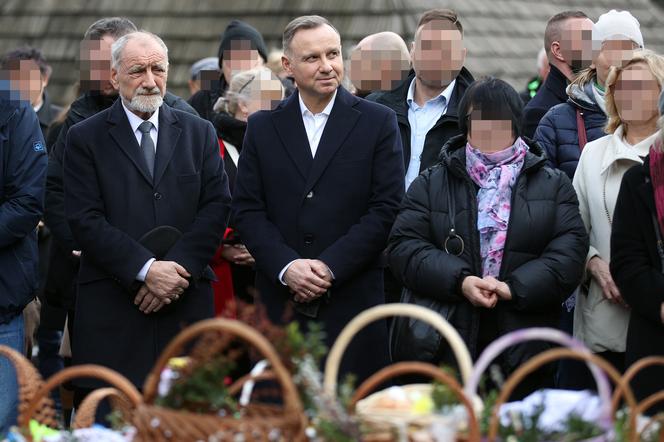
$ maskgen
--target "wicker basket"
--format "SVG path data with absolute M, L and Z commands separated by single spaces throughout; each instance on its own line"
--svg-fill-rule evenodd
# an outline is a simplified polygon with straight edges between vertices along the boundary
M 607 374 L 616 385 L 620 385 L 621 381 L 620 375 L 612 365 L 603 359 L 587 351 L 567 348 L 556 348 L 543 352 L 522 365 L 508 378 L 501 391 L 492 410 L 488 438 L 489 442 L 495 441 L 498 432 L 500 406 L 505 403 L 519 383 L 528 375 L 545 364 L 564 358 L 570 358 L 584 361 L 598 368 L 592 372 L 598 386 L 603 383 L 607 383 L 606 376 Z M 602 409 L 602 415 L 598 423 L 607 435 L 611 431 L 615 412 L 612 406 L 611 396 L 607 389 L 599 393 Z M 627 403 L 633 409 L 636 404 L 632 391 L 627 387 L 624 392 Z M 608 440 L 603 436 L 591 439 L 598 442 Z
M 25 421 L 28 415 L 27 411 L 30 403 L 44 383 L 42 377 L 32 363 L 20 353 L 7 346 L 0 345 L 0 356 L 7 358 L 15 369 L 16 373 L 18 388 L 18 422 Z M 38 403 L 42 407 L 51 410 L 47 420 L 55 420 L 55 414 L 53 410 L 53 404 L 50 398 L 45 398 Z M 39 423 L 47 423 L 45 421 Z
M 267 339 L 249 326 L 236 320 L 224 319 L 211 319 L 196 323 L 183 331 L 164 350 L 144 384 L 144 404 L 136 409 L 131 422 L 138 428 L 137 440 L 158 442 L 173 441 L 181 442 L 207 440 L 211 437 L 221 440 L 268 441 L 300 441 L 305 440 L 304 432 L 307 422 L 299 396 L 290 374 L 284 366 L 276 352 Z M 283 405 L 252 403 L 240 410 L 241 418 L 219 416 L 167 409 L 154 404 L 157 394 L 158 385 L 161 373 L 171 358 L 179 355 L 193 339 L 210 332 L 219 332 L 231 335 L 251 345 L 269 361 L 271 373 L 260 378 L 272 377 L 280 384 L 283 396 Z M 245 377 L 242 382 L 255 378 Z M 237 387 L 232 387 L 231 391 L 236 391 Z
M 479 439 L 479 430 L 472 405 L 465 395 L 458 381 L 439 368 L 427 363 L 419 362 L 400 362 L 384 368 L 373 375 L 357 388 L 351 402 L 350 411 L 355 413 L 362 423 L 366 434 L 363 441 L 382 441 L 405 440 L 404 428 L 424 427 L 443 417 L 432 414 L 422 415 L 406 415 L 402 413 L 395 413 L 372 405 L 377 397 L 385 393 L 379 392 L 359 403 L 358 401 L 391 378 L 407 374 L 425 375 L 439 381 L 448 386 L 466 408 L 468 415 L 468 429 L 474 441 Z M 443 318 L 433 311 L 423 307 L 407 304 L 388 304 L 367 309 L 349 322 L 339 335 L 330 352 L 326 362 L 323 385 L 325 393 L 332 397 L 336 396 L 338 370 L 344 352 L 353 337 L 365 326 L 377 320 L 394 316 L 407 316 L 427 322 L 436 328 L 448 341 L 457 359 L 462 379 L 467 382 L 471 373 L 472 361 L 469 353 L 463 341 L 454 328 Z M 423 384 L 404 387 L 410 389 L 416 389 L 424 395 L 431 395 L 431 385 Z
M 612 403 L 612 407 L 617 408 L 622 397 L 625 391 L 629 391 L 629 386 L 634 377 L 645 368 L 653 366 L 664 366 L 664 357 L 660 356 L 652 356 L 641 359 L 630 366 L 623 376 L 620 384 L 614 392 Z M 651 407 L 656 404 L 664 401 L 664 389 L 644 399 L 631 410 L 629 425 L 630 432 L 629 434 L 630 440 L 634 441 L 639 440 L 637 435 L 638 431 L 637 419 L 643 415 Z M 653 423 L 659 421 L 660 426 L 664 427 L 664 414 L 660 413 L 659 415 L 649 419 L 649 421 L 640 432 L 641 435 L 646 432 Z M 664 429 L 660 429 L 659 436 L 659 441 L 664 442 Z

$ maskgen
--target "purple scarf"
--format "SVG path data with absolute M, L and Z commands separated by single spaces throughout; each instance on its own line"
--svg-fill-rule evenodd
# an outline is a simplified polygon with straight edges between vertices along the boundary
M 477 195 L 478 209 L 477 227 L 480 235 L 480 251 L 483 267 L 483 276 L 489 276 L 498 277 L 500 270 L 506 238 L 511 208 L 511 200 L 512 190 L 523 165 L 528 148 L 527 144 L 519 137 L 513 145 L 499 152 L 485 154 L 474 148 L 468 143 L 466 147 L 466 169 L 471 178 L 480 188 Z

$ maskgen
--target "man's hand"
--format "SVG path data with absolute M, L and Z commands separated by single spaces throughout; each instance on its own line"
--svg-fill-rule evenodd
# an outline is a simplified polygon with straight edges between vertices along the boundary
M 296 302 L 309 302 L 323 295 L 331 286 L 331 276 L 326 265 L 319 261 L 304 259 L 297 259 L 288 268 L 284 275 L 284 281 L 295 296 Z
M 473 276 L 466 276 L 462 283 L 462 293 L 474 306 L 488 308 L 493 308 L 497 304 L 498 296 L 496 293 L 498 287 L 496 283 Z
M 244 245 L 240 244 L 234 245 L 224 245 L 222 250 L 221 255 L 224 259 L 237 265 L 251 266 L 255 264 L 255 261 Z
M 614 281 L 612 277 L 608 263 L 598 256 L 595 256 L 588 261 L 587 269 L 600 286 L 601 287 L 603 296 L 611 303 L 618 304 L 626 308 L 628 307 Z
M 134 304 L 138 306 L 140 311 L 146 314 L 159 311 L 163 306 L 171 303 L 171 298 L 166 298 L 162 300 L 150 292 L 146 285 L 142 285 L 134 300 Z
M 189 282 L 185 279 L 191 276 L 182 266 L 175 262 L 171 261 L 154 261 L 150 266 L 145 279 L 145 284 L 151 294 L 163 300 L 170 298 L 177 300 L 182 293 L 188 288 Z
M 662 303 L 660 309 L 660 315 L 663 325 L 664 323 L 664 303 Z

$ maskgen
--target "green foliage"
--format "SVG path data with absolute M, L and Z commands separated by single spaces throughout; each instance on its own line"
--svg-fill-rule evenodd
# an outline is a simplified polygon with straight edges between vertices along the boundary
M 236 400 L 228 393 L 227 378 L 235 367 L 235 362 L 229 359 L 224 355 L 219 355 L 202 362 L 187 373 L 175 380 L 166 396 L 157 399 L 157 404 L 164 407 L 201 413 L 216 413 L 221 411 L 230 414 L 236 413 L 238 407 Z

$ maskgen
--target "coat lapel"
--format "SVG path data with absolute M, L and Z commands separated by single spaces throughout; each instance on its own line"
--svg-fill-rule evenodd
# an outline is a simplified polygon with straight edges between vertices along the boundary
M 172 157 L 180 135 L 181 129 L 176 114 L 166 105 L 162 105 L 159 112 L 159 120 L 158 139 L 156 148 L 156 152 L 154 172 L 154 186 L 158 186 L 161 179 Z
M 298 92 L 295 92 L 272 113 L 272 117 L 275 128 L 288 154 L 295 164 L 300 174 L 305 180 L 309 175 L 313 160 L 300 109 L 299 103 Z
M 124 110 L 121 103 L 121 99 L 119 97 L 111 107 L 107 121 L 112 124 L 109 133 L 118 146 L 132 162 L 150 186 L 152 186 L 153 181 L 148 170 L 143 156 L 137 141 L 134 135 Z
M 341 86 L 338 90 L 335 102 L 329 117 L 327 121 L 305 186 L 305 193 L 309 191 L 320 177 L 333 157 L 357 122 L 361 113 L 353 107 L 359 100 L 344 89 Z

